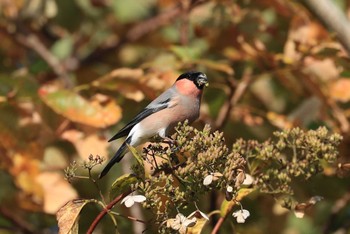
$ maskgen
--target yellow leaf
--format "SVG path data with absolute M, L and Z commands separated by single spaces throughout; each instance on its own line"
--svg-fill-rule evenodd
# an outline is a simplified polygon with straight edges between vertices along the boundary
M 241 201 L 241 200 L 249 194 L 255 190 L 251 188 L 241 188 L 238 192 L 236 198 L 230 201 L 224 200 L 221 205 L 220 214 L 223 218 L 224 217 L 231 211 L 233 206 L 237 204 L 237 202 Z

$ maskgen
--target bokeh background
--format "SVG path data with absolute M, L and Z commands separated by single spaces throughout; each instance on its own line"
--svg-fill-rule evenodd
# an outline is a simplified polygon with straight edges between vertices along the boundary
M 109 158 L 121 142 L 110 144 L 106 141 L 150 101 L 171 85 L 180 73 L 190 70 L 197 70 L 207 73 L 210 83 L 204 94 L 200 118 L 194 126 L 200 128 L 207 123 L 215 130 L 223 131 L 227 144 L 231 145 L 237 138 L 266 140 L 272 137 L 272 132 L 298 126 L 307 130 L 323 126 L 343 135 L 338 162 L 332 167 L 326 168 L 323 174 L 309 181 L 300 181 L 295 184 L 296 197 L 301 203 L 315 195 L 324 197 L 323 201 L 307 210 L 304 219 L 297 219 L 293 213 L 282 209 L 272 195 L 254 194 L 242 201 L 252 214 L 246 223 L 237 225 L 233 218 L 224 223 L 222 233 L 302 233 L 350 233 L 349 179 L 347 171 L 349 157 L 350 77 L 350 62 L 345 42 L 340 43 L 334 32 L 322 24 L 329 16 L 315 16 L 306 1 L 276 0 L 181 0 L 0 0 L 0 233 L 57 233 L 58 229 L 55 214 L 62 205 L 75 198 L 98 198 L 98 192 L 88 181 L 80 180 L 70 184 L 64 179 L 64 169 L 74 160 L 80 163 L 91 154 Z M 132 157 L 126 157 L 100 184 L 103 193 L 107 194 L 109 187 L 116 177 L 128 171 L 133 161 Z M 84 233 L 99 211 L 96 207 L 87 205 L 80 219 L 80 232 Z M 140 233 L 144 226 L 124 219 L 117 219 L 122 233 Z M 350 1 L 334 0 L 329 2 L 347 16 L 350 12 Z M 115 233 L 111 221 L 104 220 L 95 233 Z M 129 210 L 118 207 L 118 211 L 144 218 L 140 208 Z M 210 195 L 206 199 L 216 206 L 223 197 Z M 212 227 L 210 222 L 203 232 L 209 234 Z M 96 177 L 103 167 L 96 167 L 93 172 Z

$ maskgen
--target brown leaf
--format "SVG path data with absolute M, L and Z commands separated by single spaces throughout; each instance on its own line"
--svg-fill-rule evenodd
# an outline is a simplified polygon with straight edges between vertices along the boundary
M 77 221 L 78 216 L 83 207 L 91 201 L 87 200 L 81 199 L 78 199 L 67 202 L 64 206 L 60 208 L 56 215 L 56 216 L 58 223 L 59 230 L 59 234 L 66 234 L 70 233 L 70 232 L 76 223 Z

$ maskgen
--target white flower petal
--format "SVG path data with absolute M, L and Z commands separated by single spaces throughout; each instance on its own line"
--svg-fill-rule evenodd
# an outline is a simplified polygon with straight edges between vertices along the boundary
M 250 175 L 249 174 L 245 174 L 245 178 L 242 184 L 245 185 L 250 185 L 254 182 L 254 178 Z
M 129 199 L 126 199 L 125 202 L 125 206 L 129 208 L 134 205 L 134 201 L 132 197 L 129 197 Z
M 186 226 L 182 226 L 178 229 L 179 233 L 180 234 L 186 234 L 187 232 L 187 227 Z
M 236 220 L 238 224 L 239 223 L 245 223 L 245 218 L 244 220 L 243 216 L 237 216 Z
M 207 220 L 209 220 L 209 218 L 206 214 L 201 211 L 197 209 L 197 210 L 191 213 L 188 217 L 189 218 L 195 217 L 199 219 L 203 218 Z
M 124 197 L 121 202 L 121 204 L 125 203 L 126 201 L 127 200 L 131 198 L 131 195 L 127 195 L 129 196 Z
M 211 184 L 213 180 L 213 175 L 209 174 L 211 175 L 207 175 L 204 179 L 203 182 L 203 186 L 204 184 L 206 186 Z
M 204 212 L 199 211 L 200 214 L 204 219 L 209 220 L 209 216 L 208 218 L 207 214 L 203 213 Z
M 135 195 L 133 196 L 132 197 L 135 202 L 136 202 L 140 203 L 145 201 L 146 199 L 146 197 L 142 195 Z
M 227 186 L 226 191 L 230 193 L 233 192 L 233 187 L 231 186 Z
M 246 219 L 250 216 L 250 212 L 247 210 L 243 209 L 242 212 L 244 218 Z
M 237 217 L 236 218 L 237 223 L 245 223 L 245 220 L 250 216 L 250 212 L 249 211 L 244 209 L 241 209 L 232 213 L 233 217 Z
M 196 220 L 197 221 L 195 217 L 191 218 L 193 219 L 187 219 L 186 217 L 186 219 L 183 223 L 184 226 L 187 227 L 192 227 L 196 224 Z
M 314 196 L 310 198 L 309 203 L 313 205 L 320 201 L 324 199 L 322 196 Z
M 180 222 L 174 221 L 175 222 L 171 223 L 171 228 L 175 230 L 178 230 L 182 227 Z
M 294 213 L 297 218 L 303 218 L 305 214 L 304 211 L 305 210 L 299 210 L 301 211 L 294 210 Z
M 179 213 L 176 215 L 176 219 L 180 221 L 181 222 L 187 218 L 181 213 Z
M 175 218 L 176 219 L 171 219 L 170 224 L 171 228 L 175 230 L 179 230 L 182 226 L 182 224 L 185 220 L 186 218 L 183 214 L 179 213 L 178 213 Z

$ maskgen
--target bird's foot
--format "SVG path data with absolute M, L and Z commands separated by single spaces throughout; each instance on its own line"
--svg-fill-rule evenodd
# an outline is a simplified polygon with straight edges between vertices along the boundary
M 176 147 L 176 141 L 169 137 L 165 137 L 162 139 L 164 140 L 162 141 L 170 146 L 174 146 L 175 145 Z

